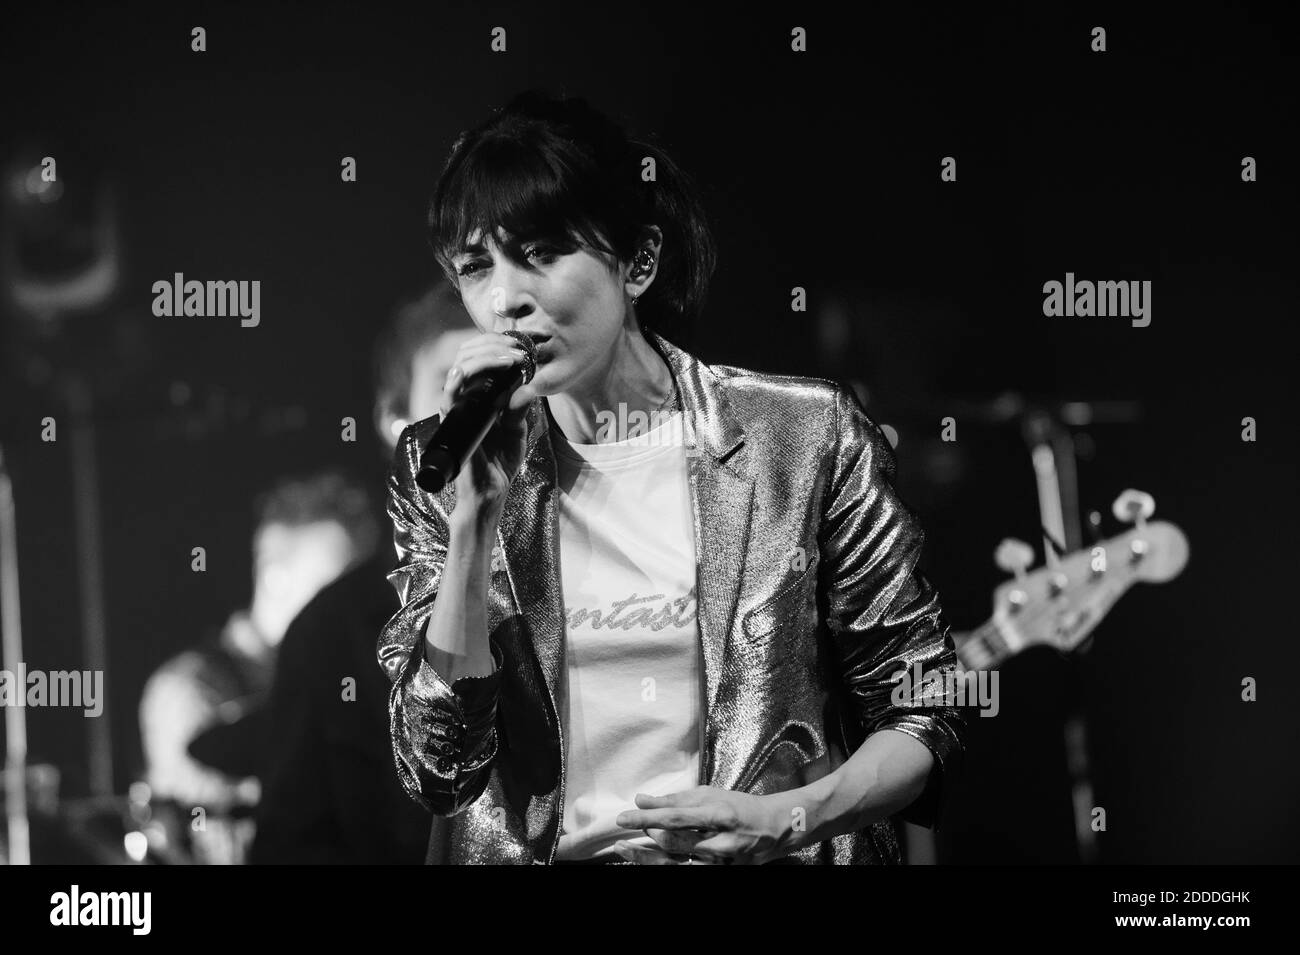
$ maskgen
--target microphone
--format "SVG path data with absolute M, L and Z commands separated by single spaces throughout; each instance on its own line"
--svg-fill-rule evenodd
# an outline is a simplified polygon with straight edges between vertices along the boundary
M 416 482 L 426 492 L 435 493 L 454 480 L 505 410 L 511 395 L 518 387 L 532 381 L 536 368 L 536 346 L 532 339 L 522 332 L 511 330 L 503 333 L 517 339 L 527 355 L 523 364 L 485 369 L 469 379 L 438 426 L 421 456 Z

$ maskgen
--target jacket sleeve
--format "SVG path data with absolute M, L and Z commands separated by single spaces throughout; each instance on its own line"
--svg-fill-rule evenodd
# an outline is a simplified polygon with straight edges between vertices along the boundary
M 453 816 L 473 802 L 484 791 L 497 750 L 496 713 L 503 660 L 499 647 L 491 641 L 494 670 L 489 676 L 461 678 L 451 685 L 427 662 L 424 651 L 426 628 L 439 587 L 449 542 L 449 516 L 455 492 L 451 486 L 435 495 L 424 491 L 414 482 L 420 450 L 413 425 L 402 434 L 388 479 L 387 512 L 392 522 L 398 565 L 388 575 L 402 606 L 385 626 L 379 638 L 378 659 L 392 682 L 388 704 L 390 731 L 397 771 L 405 791 L 434 815 Z
M 945 794 L 951 790 L 964 752 L 966 725 L 961 710 L 951 706 L 919 706 L 895 703 L 896 674 L 919 663 L 922 674 L 943 679 L 957 668 L 954 645 L 936 593 L 917 567 L 925 536 L 915 517 L 894 491 L 895 460 L 887 440 L 848 388 L 837 384 L 835 398 L 835 435 L 819 543 L 825 564 L 828 626 L 833 638 L 847 701 L 845 716 L 859 741 L 886 728 L 902 732 L 922 742 L 932 753 L 936 762 L 921 796 L 898 815 L 906 821 L 932 828 L 938 823 Z

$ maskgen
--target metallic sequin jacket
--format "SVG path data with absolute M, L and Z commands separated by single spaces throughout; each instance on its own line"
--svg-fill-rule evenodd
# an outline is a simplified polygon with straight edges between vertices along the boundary
M 964 750 L 965 723 L 958 709 L 894 704 L 895 672 L 919 662 L 924 672 L 944 673 L 956 667 L 953 644 L 935 592 L 917 568 L 924 533 L 893 489 L 893 451 L 849 389 L 822 379 L 773 375 L 702 362 L 649 330 L 645 335 L 670 366 L 680 393 L 695 532 L 697 609 L 701 648 L 700 783 L 757 794 L 795 789 L 836 769 L 870 733 L 890 727 L 916 738 L 932 751 L 936 763 L 922 795 L 900 818 L 932 826 Z M 408 793 L 435 813 L 427 857 L 429 864 L 495 863 L 552 864 L 558 843 L 565 784 L 563 693 L 565 618 L 561 590 L 556 471 L 542 398 L 528 409 L 528 452 L 503 505 L 487 598 L 488 639 L 498 672 L 448 685 L 423 657 L 424 636 L 446 556 L 456 486 L 429 495 L 414 483 L 420 454 L 438 423 L 437 415 L 408 426 L 401 437 L 387 487 L 399 564 L 389 576 L 403 606 L 379 635 L 378 659 L 390 677 L 390 730 L 398 773 Z M 800 864 L 896 863 L 901 861 L 896 817 L 808 846 L 777 862 Z

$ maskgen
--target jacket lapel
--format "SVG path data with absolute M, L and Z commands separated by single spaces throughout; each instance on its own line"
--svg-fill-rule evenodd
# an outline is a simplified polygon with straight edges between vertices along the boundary
M 744 442 L 744 434 L 725 395 L 723 383 L 711 369 L 652 331 L 645 336 L 669 364 L 681 396 L 689 482 L 695 530 L 696 593 L 708 711 L 712 712 L 737 599 L 751 523 L 755 483 L 741 467 L 741 454 L 733 454 Z M 528 413 L 528 453 L 504 506 L 498 532 L 515 607 L 530 638 L 547 688 L 557 725 L 562 727 L 559 703 L 564 644 L 565 616 L 562 604 L 556 468 L 543 398 L 533 401 Z
M 743 469 L 743 434 L 718 375 L 689 354 L 650 331 L 647 336 L 667 361 L 677 381 L 684 413 L 688 476 L 694 517 L 698 619 L 703 655 L 708 714 L 713 711 L 742 576 L 751 526 L 755 482 Z

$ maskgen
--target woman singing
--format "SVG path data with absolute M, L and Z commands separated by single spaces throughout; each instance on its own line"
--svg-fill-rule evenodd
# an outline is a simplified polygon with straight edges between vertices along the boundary
M 536 370 L 452 484 L 431 495 L 415 484 L 420 456 L 442 416 L 414 423 L 403 432 L 387 490 L 400 564 L 389 576 L 403 605 L 380 636 L 378 654 L 391 679 L 390 728 L 398 772 L 407 791 L 435 814 L 428 863 L 842 864 L 899 862 L 898 818 L 932 826 L 963 750 L 963 718 L 950 706 L 920 706 L 896 692 L 900 670 L 945 676 L 957 663 L 937 596 L 917 568 L 924 534 L 892 488 L 893 452 L 849 388 L 826 381 L 706 364 L 662 336 L 700 313 L 715 259 L 708 225 L 690 181 L 658 146 L 634 140 L 583 101 L 528 92 L 456 140 L 435 191 L 428 222 L 437 258 L 481 333 L 465 341 L 440 400 L 443 415 L 468 379 L 528 357 L 506 330 L 522 332 L 537 344 Z

